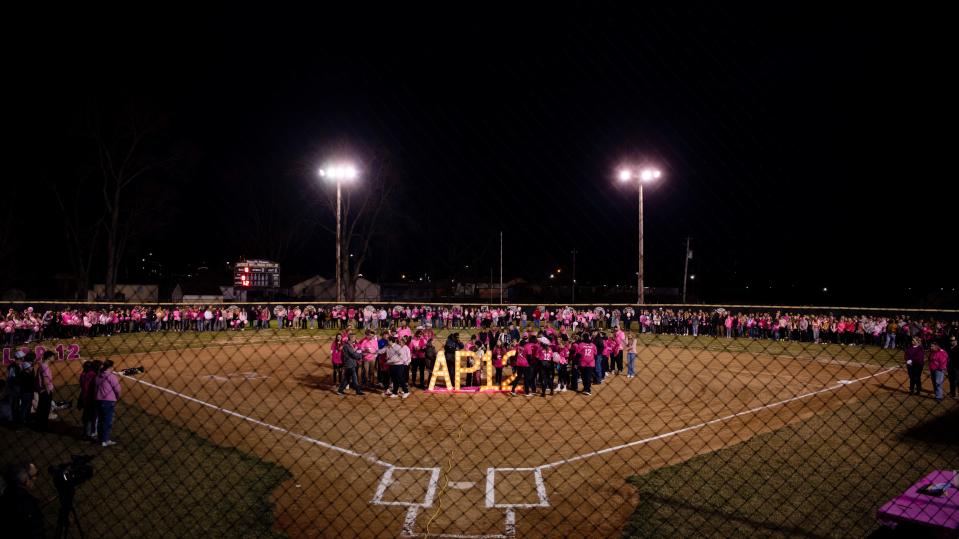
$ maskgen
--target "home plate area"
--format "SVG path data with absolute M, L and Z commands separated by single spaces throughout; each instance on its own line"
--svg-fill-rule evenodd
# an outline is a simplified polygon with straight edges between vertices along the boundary
M 548 508 L 549 502 L 541 470 L 537 468 L 486 468 L 484 477 L 479 475 L 484 470 L 474 470 L 475 477 L 453 477 L 443 474 L 441 467 L 423 468 L 392 467 L 385 469 L 370 504 L 385 506 L 401 506 L 407 508 L 400 532 L 400 537 L 474 538 L 514 538 L 516 534 L 516 509 Z

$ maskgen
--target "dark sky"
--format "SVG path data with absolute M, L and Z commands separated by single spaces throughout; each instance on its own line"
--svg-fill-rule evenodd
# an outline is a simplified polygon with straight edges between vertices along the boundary
M 70 178 L 85 157 L 71 134 L 84 113 L 131 103 L 162 118 L 163 137 L 179 157 L 160 225 L 132 240 L 131 257 L 153 250 L 170 265 L 256 257 L 249 207 L 266 200 L 290 213 L 289 227 L 307 226 L 295 216 L 328 210 L 317 204 L 315 168 L 336 149 L 352 148 L 360 164 L 385 162 L 400 187 L 384 235 L 375 241 L 366 273 L 375 280 L 396 281 L 401 273 L 486 280 L 497 261 L 498 231 L 506 233 L 506 275 L 541 281 L 557 266 L 569 271 L 575 247 L 579 282 L 633 284 L 636 267 L 636 192 L 614 180 L 618 164 L 645 159 L 662 167 L 665 178 L 646 189 L 646 285 L 680 287 L 685 237 L 692 236 L 696 292 L 705 300 L 736 301 L 809 298 L 808 302 L 878 301 L 905 288 L 955 287 L 959 284 L 948 253 L 955 248 L 955 187 L 946 167 L 954 142 L 955 109 L 944 14 L 827 8 L 659 7 L 602 8 L 589 4 L 524 12 L 479 4 L 467 9 L 384 12 L 370 4 L 357 11 L 249 8 L 176 8 L 157 3 L 152 9 L 24 13 L 9 22 L 18 29 L 7 39 L 15 57 L 6 86 L 16 89 L 10 110 L 12 181 L 19 184 L 13 212 L 47 239 L 19 241 L 11 284 L 42 294 L 46 280 L 65 262 L 56 254 L 62 234 L 48 184 Z M 332 273 L 333 235 L 316 228 L 281 260 L 287 274 Z M 827 286 L 830 295 L 809 297 Z

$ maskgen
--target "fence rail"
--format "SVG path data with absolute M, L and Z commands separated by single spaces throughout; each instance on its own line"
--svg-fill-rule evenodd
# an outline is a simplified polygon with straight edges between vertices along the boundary
M 488 305 L 414 304 L 372 303 L 342 304 L 345 321 L 335 303 L 153 304 L 59 302 L 5 303 L 3 320 L 4 382 L 0 404 L 0 462 L 7 466 L 3 508 L 13 537 L 29 536 L 31 525 L 50 533 L 99 537 L 271 537 L 626 537 L 759 535 L 821 537 L 869 536 L 884 523 L 955 536 L 959 520 L 957 486 L 938 496 L 914 492 L 921 485 L 953 482 L 959 456 L 956 310 L 730 305 L 509 305 L 493 317 Z M 366 305 L 387 308 L 383 321 L 362 316 Z M 454 307 L 462 316 L 435 316 Z

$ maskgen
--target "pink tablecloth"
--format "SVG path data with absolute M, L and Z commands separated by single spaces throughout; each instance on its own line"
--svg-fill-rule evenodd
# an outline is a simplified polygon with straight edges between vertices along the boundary
M 939 483 L 952 482 L 956 472 L 949 470 L 939 470 L 931 473 L 913 485 L 905 492 L 882 506 L 877 512 L 877 517 L 880 521 L 888 524 L 911 523 L 926 526 L 941 532 L 947 532 L 946 537 L 959 530 L 959 488 L 952 486 L 943 496 L 932 496 L 917 492 L 920 488 L 931 483 Z

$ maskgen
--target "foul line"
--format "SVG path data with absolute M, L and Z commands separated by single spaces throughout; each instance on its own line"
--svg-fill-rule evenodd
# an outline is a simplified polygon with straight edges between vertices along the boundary
M 357 452 L 336 446 L 308 436 L 296 433 L 282 427 L 277 426 L 198 399 L 160 386 L 118 373 L 117 374 L 121 377 L 158 390 L 187 400 L 244 420 L 277 432 L 289 435 L 299 440 L 308 442 L 318 446 L 351 456 L 365 459 L 372 463 L 389 468 L 394 466 L 381 460 L 367 457 Z
M 671 437 L 686 432 L 696 430 L 709 425 L 756 413 L 763 410 L 769 409 L 819 394 L 836 390 L 845 386 L 885 374 L 898 369 L 897 366 L 871 375 L 848 381 L 844 381 L 828 387 L 770 404 L 761 406 L 712 420 L 696 425 L 661 434 L 644 439 L 596 451 L 536 467 L 541 470 L 558 467 L 560 465 L 569 463 L 635 446 L 642 445 L 654 441 Z

